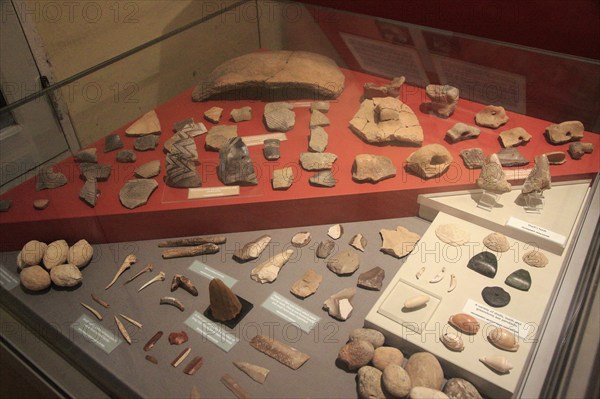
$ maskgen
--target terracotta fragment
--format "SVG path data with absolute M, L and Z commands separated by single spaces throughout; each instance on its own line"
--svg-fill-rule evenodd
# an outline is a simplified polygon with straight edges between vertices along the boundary
M 98 198 L 100 194 L 100 190 L 98 188 L 96 179 L 92 178 L 91 179 L 87 179 L 79 193 L 79 198 L 81 199 L 91 207 L 95 207 Z
M 384 85 L 380 85 L 373 83 L 365 83 L 363 89 L 363 94 L 362 99 L 372 99 L 378 97 L 399 97 L 401 87 L 405 81 L 405 77 L 403 76 L 393 78 L 389 83 Z
M 49 273 L 45 269 L 37 265 L 26 267 L 21 271 L 19 276 L 21 285 L 27 289 L 31 291 L 41 291 L 47 289 L 51 284 L 51 279 Z
M 362 288 L 378 291 L 381 290 L 383 281 L 385 277 L 385 271 L 379 267 L 375 267 L 359 275 L 357 285 Z
M 251 339 L 250 344 L 252 347 L 294 370 L 295 370 L 302 366 L 305 362 L 309 360 L 310 356 L 301 352 L 294 348 L 272 338 L 261 335 L 257 335 Z
M 52 166 L 48 166 L 46 167 L 41 167 L 38 172 L 36 186 L 36 191 L 40 191 L 46 189 L 54 189 L 60 187 L 68 183 L 67 177 L 63 173 L 59 172 L 55 172 Z
M 102 165 L 90 163 L 82 163 L 79 165 L 80 169 L 80 176 L 85 180 L 89 180 L 94 179 L 99 182 L 106 181 L 110 176 L 112 171 L 112 167 L 110 164 Z
M 131 126 L 126 129 L 125 134 L 128 136 L 141 136 L 151 134 L 161 134 L 161 127 L 160 122 L 156 113 L 154 110 L 151 110 L 134 122 Z
M 159 160 L 154 160 L 137 167 L 134 171 L 134 173 L 137 177 L 147 179 L 157 176 L 160 172 L 161 164 Z
M 524 129 L 520 127 L 517 127 L 512 129 L 501 132 L 499 136 L 500 141 L 504 148 L 509 148 L 525 144 L 531 140 L 532 136 Z
M 294 235 L 291 240 L 291 244 L 295 247 L 300 248 L 305 246 L 309 244 L 312 236 L 310 232 L 299 232 Z
M 180 345 L 188 341 L 188 336 L 186 332 L 185 331 L 181 331 L 179 332 L 173 332 L 169 334 L 168 339 L 170 344 L 173 345 Z
M 158 146 L 159 142 L 159 137 L 155 135 L 148 135 L 139 137 L 135 140 L 134 145 L 134 149 L 137 151 L 149 151 L 153 150 Z
M 551 178 L 548 160 L 545 154 L 535 157 L 535 165 L 527 177 L 522 188 L 522 193 L 526 194 L 534 192 L 543 191 L 551 188 Z
M 594 147 L 592 143 L 586 143 L 576 142 L 570 144 L 568 150 L 569 154 L 570 154 L 572 159 L 577 160 L 581 159 L 584 154 L 588 154 L 593 152 Z
M 359 258 L 355 251 L 349 250 L 338 253 L 329 259 L 327 263 L 327 268 L 333 272 L 339 275 L 348 275 L 354 273 L 359 267 Z
M 271 241 L 271 237 L 267 235 L 259 236 L 256 240 L 247 243 L 241 248 L 236 250 L 233 255 L 233 259 L 239 262 L 244 262 L 258 258 L 270 242 Z
M 43 210 L 47 208 L 49 204 L 49 200 L 47 199 L 37 199 L 33 201 L 33 207 L 38 210 Z
M 266 160 L 278 160 L 280 157 L 280 139 L 268 139 L 264 141 L 263 154 Z
M 323 113 L 327 113 L 329 111 L 330 107 L 330 103 L 325 101 L 318 101 L 316 102 L 312 102 L 310 105 L 310 110 L 311 112 L 315 110 L 317 110 Z
M 566 162 L 566 153 L 565 153 L 561 151 L 555 151 L 557 152 L 553 152 L 545 153 L 545 154 L 548 159 L 550 165 L 558 165 L 562 164 Z
M 209 285 L 210 309 L 213 318 L 219 321 L 226 321 L 234 319 L 240 312 L 242 308 L 242 304 L 232 290 L 219 279 L 212 279 Z
M 303 299 L 315 293 L 323 279 L 322 275 L 318 274 L 314 269 L 310 268 L 304 274 L 301 279 L 297 280 L 293 285 L 290 290 L 291 293 Z
M 326 115 L 325 115 L 321 112 L 317 110 L 312 110 L 309 126 L 312 129 L 318 127 L 330 126 L 330 122 Z
M 211 107 L 211 108 L 204 112 L 204 118 L 209 121 L 216 124 L 220 121 L 223 111 L 223 109 L 215 106 L 216 107 Z
M 322 127 L 318 126 L 311 129 L 309 141 L 309 150 L 315 152 L 324 152 L 328 144 L 328 134 Z
M 452 115 L 457 105 L 459 98 L 459 89 L 449 85 L 435 85 L 431 84 L 426 86 L 426 94 L 432 102 L 429 105 L 430 109 L 437 115 L 443 118 L 447 118 Z
M 485 107 L 475 115 L 475 121 L 477 125 L 490 128 L 495 129 L 507 123 L 509 119 L 504 108 L 500 106 L 489 105 Z
M 478 187 L 484 190 L 498 193 L 502 193 L 511 191 L 511 186 L 506 179 L 506 176 L 503 170 L 497 155 L 492 153 L 485 161 L 479 177 L 476 182 Z
M 263 51 L 250 53 L 229 60 L 220 65 L 200 84 L 193 90 L 192 97 L 193 101 L 202 101 L 212 96 L 226 97 L 229 93 L 237 99 L 265 99 L 269 100 L 273 98 L 304 99 L 312 97 L 319 99 L 332 99 L 337 98 L 344 88 L 344 76 L 333 60 L 327 57 L 313 53 L 302 51 Z
M 219 165 L 217 171 L 219 179 L 226 185 L 257 185 L 258 183 L 253 164 L 247 147 L 244 143 L 241 138 L 237 137 L 230 140 L 227 144 L 223 146 L 219 152 Z
M 274 190 L 285 190 L 289 188 L 293 184 L 294 180 L 293 167 L 287 167 L 282 169 L 274 169 L 273 172 L 272 182 L 272 186 Z
M 194 162 L 198 162 L 198 153 L 196 144 L 194 139 L 183 133 L 178 133 L 172 137 L 173 141 L 168 146 L 165 142 L 165 148 L 167 148 L 169 152 L 168 155 L 181 157 Z
M 165 182 L 168 186 L 178 188 L 184 188 L 201 187 L 202 183 L 201 178 L 196 169 L 196 165 L 194 161 L 180 154 L 173 155 L 169 153 L 166 157 L 166 171 Z
M 237 123 L 238 122 L 248 121 L 252 119 L 252 111 L 251 107 L 247 106 L 244 107 L 231 110 L 230 116 L 233 121 Z
M 431 144 L 425 146 L 414 152 L 406 159 L 406 169 L 411 172 L 424 179 L 428 179 L 437 176 L 442 175 L 453 161 L 453 157 L 445 147 L 439 144 Z
M 395 230 L 381 229 L 380 234 L 383 241 L 381 251 L 392 256 L 399 258 L 406 256 L 413 250 L 417 242 L 421 237 L 417 234 L 399 225 Z
M 526 159 L 517 149 L 513 147 L 514 148 L 506 148 L 502 149 L 496 154 L 502 166 L 505 167 L 523 166 L 529 164 L 529 160 Z
M 153 179 L 131 179 L 121 189 L 119 193 L 120 202 L 125 208 L 132 209 L 146 204 L 152 194 L 158 186 L 158 183 Z
M 233 125 L 224 125 L 220 126 L 215 126 L 210 129 L 209 130 L 206 136 L 205 147 L 207 151 L 218 151 L 224 146 L 233 138 L 238 137 L 237 130 L 237 126 Z
M 360 154 L 355 157 L 352 169 L 352 179 L 358 182 L 366 182 L 375 183 L 396 176 L 396 168 L 389 157 L 380 155 L 364 154 Z
M 551 144 L 561 144 L 573 141 L 581 140 L 583 137 L 584 129 L 584 125 L 579 121 L 567 121 L 557 124 L 553 124 L 547 127 L 545 133 L 546 137 Z
M 264 284 L 264 283 L 268 282 L 270 283 L 276 280 L 280 271 L 283 266 L 287 263 L 294 253 L 294 252 L 291 248 L 276 255 L 252 269 L 251 273 L 251 277 L 253 280 Z
M 480 134 L 481 130 L 473 126 L 463 123 L 459 122 L 447 131 L 445 136 L 451 143 L 455 143 L 460 141 L 477 138 Z
M 470 148 L 468 149 L 461 150 L 459 154 L 463 160 L 465 166 L 469 169 L 479 169 L 483 166 L 485 158 L 483 151 L 479 148 Z
M 264 116 L 264 120 L 267 130 L 278 132 L 286 132 L 291 130 L 295 124 L 295 115 L 292 105 L 287 103 L 270 103 L 265 106 Z
M 352 301 L 356 293 L 356 288 L 352 287 L 353 288 L 346 288 L 329 297 L 323 304 L 323 309 L 328 311 L 328 314 L 332 317 L 337 319 L 341 321 L 345 321 L 351 316 L 353 308 Z
M 337 182 L 333 173 L 329 170 L 325 170 L 316 173 L 309 178 L 309 184 L 313 186 L 330 188 L 335 186 Z
M 114 135 L 109 135 L 105 137 L 104 153 L 110 152 L 124 147 L 124 145 L 119 135 L 117 134 L 112 134 Z
M 330 153 L 319 153 L 305 152 L 300 154 L 300 163 L 302 167 L 306 170 L 311 171 L 317 171 L 321 170 L 330 169 L 333 167 L 333 163 L 337 160 L 337 155 Z
M 133 151 L 129 150 L 121 150 L 117 153 L 116 160 L 117 162 L 122 163 L 134 163 L 136 160 L 136 155 Z
M 87 148 L 89 149 L 85 149 L 78 152 L 74 155 L 74 160 L 78 162 L 97 163 L 97 149 L 95 148 Z
M 178 132 L 182 130 L 186 125 L 192 124 L 194 123 L 194 119 L 191 117 L 186 119 L 185 119 L 174 123 L 172 128 L 173 132 L 177 133 Z

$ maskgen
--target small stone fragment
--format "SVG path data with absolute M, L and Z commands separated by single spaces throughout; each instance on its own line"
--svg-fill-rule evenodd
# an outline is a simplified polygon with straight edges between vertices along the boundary
M 175 133 L 180 131 L 187 125 L 192 124 L 194 123 L 194 119 L 190 117 L 190 118 L 185 119 L 174 123 L 172 129 Z
M 503 170 L 497 155 L 496 154 L 492 154 L 485 160 L 479 177 L 476 182 L 478 187 L 484 190 L 490 191 L 498 193 L 503 193 L 511 191 L 511 186 L 506 179 L 506 176 Z
M 498 265 L 498 261 L 496 256 L 492 252 L 484 251 L 480 253 L 473 256 L 469 261 L 467 265 L 468 268 L 477 272 L 485 276 L 490 278 L 494 278 L 497 272 Z
M 339 239 L 343 234 L 344 232 L 343 226 L 340 224 L 336 224 L 331 226 L 330 226 L 327 233 L 329 237 L 330 237 L 335 240 Z
M 530 273 L 524 269 L 519 269 L 512 273 L 506 278 L 505 282 L 508 286 L 524 291 L 529 291 L 532 282 Z
M 12 200 L 0 200 L 0 212 L 6 212 L 9 210 L 12 205 Z
M 328 134 L 322 127 L 318 126 L 316 127 L 311 127 L 310 137 L 309 142 L 309 150 L 314 152 L 318 152 L 320 153 L 324 152 L 328 144 Z
M 318 246 L 317 248 L 316 255 L 318 258 L 324 259 L 328 257 L 331 253 L 335 247 L 335 245 L 334 241 L 330 240 L 325 240 L 327 241 L 321 241 Z
M 446 137 L 451 143 L 455 143 L 460 141 L 477 138 L 480 134 L 481 130 L 474 126 L 468 125 L 464 123 L 458 122 L 451 128 L 446 132 Z
M 463 245 L 469 241 L 470 235 L 468 231 L 455 224 L 449 223 L 451 224 L 443 224 L 438 226 L 435 231 L 436 236 L 442 241 L 452 246 L 459 246 Z
M 583 138 L 584 129 L 584 125 L 579 121 L 567 121 L 560 123 L 551 125 L 547 127 L 545 133 L 548 140 L 551 144 L 561 144 L 566 143 L 572 141 L 577 141 Z
M 448 396 L 441 391 L 438 390 L 420 386 L 413 386 L 409 393 L 410 399 L 448 399 Z
M 373 329 L 365 328 L 358 328 L 351 331 L 349 338 L 351 341 L 358 340 L 362 340 L 370 342 L 373 346 L 376 349 L 383 346 L 385 339 L 384 335 L 379 331 Z
M 389 157 L 380 155 L 364 154 L 360 154 L 355 157 L 352 169 L 352 176 L 354 181 L 361 182 L 366 182 L 375 183 L 396 176 L 396 168 Z
M 272 186 L 274 190 L 285 190 L 289 188 L 293 184 L 294 180 L 293 167 L 287 167 L 282 169 L 274 169 L 273 172 L 272 182 Z
M 545 267 L 549 262 L 549 261 L 545 254 L 538 250 L 533 250 L 525 253 L 522 258 L 524 262 L 530 266 L 534 267 L 541 268 Z
M 270 103 L 265 105 L 264 116 L 264 121 L 266 126 L 269 131 L 286 132 L 292 129 L 295 124 L 295 115 L 292 104 L 286 103 Z
M 194 161 L 186 157 L 182 154 L 172 154 L 168 153 L 166 157 L 166 171 L 165 182 L 168 186 L 178 188 L 184 188 L 201 187 L 202 183 L 201 178 L 196 169 L 196 165 Z
M 582 158 L 584 154 L 593 152 L 594 147 L 592 143 L 586 143 L 576 142 L 570 144 L 568 150 L 569 154 L 570 154 L 572 159 L 577 160 L 578 160 Z
M 380 85 L 373 83 L 365 83 L 363 89 L 364 90 L 363 94 L 362 99 L 371 99 L 379 97 L 399 97 L 400 93 L 400 89 L 405 81 L 405 77 L 403 76 L 393 78 L 393 80 L 388 83 L 384 85 Z
M 160 140 L 158 136 L 154 135 L 148 135 L 142 136 L 137 138 L 134 143 L 134 149 L 138 151 L 148 151 L 153 150 L 157 147 Z
M 348 343 L 341 348 L 338 354 L 339 361 L 350 371 L 357 370 L 362 367 L 367 365 L 371 360 L 373 358 L 375 349 L 373 347 L 368 341 L 359 341 L 355 340 Z
M 65 240 L 58 240 L 49 244 L 46 249 L 43 256 L 43 262 L 45 267 L 49 270 L 58 265 L 65 263 L 67 259 L 69 250 L 69 246 Z
M 303 298 L 303 299 L 315 293 L 323 279 L 322 275 L 318 274 L 314 269 L 310 268 L 304 274 L 301 279 L 297 280 L 293 285 L 290 292 L 298 297 Z
M 353 237 L 349 243 L 349 245 L 350 245 L 356 249 L 361 251 L 364 252 L 367 245 L 367 240 L 360 232 Z
M 234 319 L 240 312 L 242 308 L 242 304 L 232 290 L 219 279 L 214 278 L 209 284 L 210 310 L 213 318 L 219 321 L 226 321 Z
M 337 182 L 333 174 L 330 170 L 325 170 L 316 173 L 309 178 L 309 182 L 312 186 L 321 187 L 325 187 L 330 188 L 335 186 Z
M 391 394 L 393 397 L 398 398 L 406 397 L 410 391 L 412 385 L 409 374 L 399 365 L 395 364 L 391 364 L 384 369 L 383 368 L 382 380 L 382 384 L 385 392 Z
M 404 368 L 409 375 L 413 387 L 424 387 L 434 389 L 440 389 L 442 386 L 444 378 L 444 374 L 441 366 L 438 360 L 431 353 L 425 352 L 418 352 L 411 355 Z
M 382 390 L 382 386 L 381 382 L 382 376 L 382 372 L 375 367 L 367 366 L 359 368 L 358 372 L 357 385 L 358 395 L 360 399 L 384 399 L 387 397 Z
M 33 207 L 38 210 L 43 210 L 47 208 L 49 204 L 49 200 L 47 199 L 37 199 L 33 201 Z
M 93 248 L 85 239 L 81 239 L 68 249 L 67 262 L 74 265 L 79 268 L 85 267 L 91 260 L 94 252 Z
M 63 287 L 73 287 L 79 284 L 82 280 L 82 276 L 81 272 L 77 266 L 70 264 L 61 264 L 54 267 L 50 270 L 50 277 L 53 283 L 58 286 Z
M 529 164 L 529 160 L 526 159 L 517 149 L 513 147 L 514 148 L 503 148 L 496 154 L 502 166 L 505 167 L 523 166 Z
M 257 382 L 261 384 L 265 382 L 270 370 L 250 363 L 244 362 L 238 362 L 234 361 L 233 363 L 236 367 L 242 371 L 252 379 Z
M 378 368 L 379 370 L 384 371 L 389 365 L 393 365 L 402 366 L 404 360 L 404 356 L 400 350 L 394 347 L 385 347 L 383 346 L 376 349 L 373 355 L 372 362 L 374 367 Z
M 500 233 L 494 232 L 486 236 L 483 240 L 483 244 L 488 248 L 493 251 L 500 252 L 505 252 L 510 249 L 510 245 L 506 236 Z
M 482 397 L 476 388 L 469 381 L 459 378 L 450 378 L 444 386 L 443 391 L 448 397 L 450 399 L 482 399 Z
M 331 296 L 325 301 L 323 305 L 323 309 L 328 311 L 329 315 L 341 321 L 347 320 L 351 315 L 353 309 L 352 305 L 352 301 L 356 293 L 356 288 L 352 287 L 353 288 L 346 288 Z
M 283 266 L 287 263 L 294 253 L 294 252 L 291 248 L 276 255 L 252 269 L 251 274 L 251 278 L 255 281 L 259 282 L 263 284 L 267 282 L 270 283 L 276 280 L 280 271 Z
M 500 141 L 504 148 L 509 148 L 525 144 L 531 140 L 532 136 L 524 129 L 520 127 L 517 127 L 512 129 L 501 132 L 499 136 Z
M 500 287 L 496 286 L 489 287 L 485 287 L 482 291 L 482 296 L 485 302 L 489 305 L 493 307 L 502 307 L 506 306 L 510 302 L 511 298 L 510 294 Z
M 248 149 L 240 137 L 237 137 L 230 140 L 227 144 L 223 146 L 219 152 L 219 166 L 217 171 L 220 179 L 225 185 L 257 185 L 258 182 Z
M 417 242 L 421 237 L 417 234 L 399 225 L 395 230 L 383 229 L 379 230 L 383 241 L 381 251 L 389 255 L 399 258 L 406 256 L 413 250 Z
M 36 191 L 40 191 L 44 189 L 54 189 L 60 187 L 68 183 L 67 177 L 63 173 L 59 172 L 55 172 L 52 166 L 48 166 L 46 167 L 41 167 L 38 172 L 36 186 Z
M 216 106 L 211 108 L 204 112 L 204 118 L 209 121 L 216 124 L 219 123 L 220 120 L 223 112 L 223 108 L 217 107 Z
M 110 152 L 124 147 L 124 145 L 119 135 L 117 134 L 112 134 L 114 135 L 109 135 L 105 137 L 104 153 Z
M 312 129 L 318 127 L 329 126 L 330 122 L 326 115 L 325 115 L 321 112 L 318 110 L 312 110 L 309 126 Z
M 161 127 L 160 122 L 156 113 L 153 109 L 142 116 L 126 129 L 125 134 L 128 136 L 141 136 L 151 134 L 161 134 Z
M 431 144 L 425 146 L 414 152 L 407 158 L 406 163 L 407 170 L 424 179 L 428 179 L 437 176 L 442 175 L 453 161 L 453 157 L 445 147 L 439 144 Z
M 485 107 L 475 115 L 475 121 L 477 125 L 490 128 L 495 129 L 507 123 L 509 119 L 504 108 L 500 106 L 489 105 Z
M 97 200 L 98 196 L 100 195 L 100 191 L 97 186 L 97 180 L 92 178 L 91 179 L 87 179 L 79 193 L 79 198 L 85 202 L 92 207 L 95 207 Z
M 185 134 L 190 138 L 194 138 L 205 133 L 208 131 L 203 123 L 191 123 L 187 124 L 176 133 L 180 133 Z
M 134 163 L 136 160 L 136 155 L 133 151 L 129 150 L 120 150 L 117 154 L 116 161 L 122 163 Z
M 304 363 L 310 359 L 310 356 L 294 348 L 272 338 L 261 335 L 257 335 L 250 340 L 250 345 L 259 351 L 271 357 L 281 363 L 294 370 L 296 370 L 301 367 Z
M 112 171 L 112 167 L 110 164 L 102 165 L 91 163 L 81 163 L 79 167 L 80 167 L 80 176 L 85 180 L 89 180 L 94 179 L 98 182 L 106 181 L 110 176 Z
M 31 291 L 39 291 L 47 289 L 51 284 L 51 279 L 49 273 L 40 266 L 38 265 L 28 267 L 24 268 L 20 273 L 20 281 L 23 286 L 27 289 Z
M 338 253 L 329 259 L 327 263 L 327 268 L 333 272 L 339 275 L 349 275 L 355 272 L 359 267 L 359 258 L 357 254 L 353 250 L 349 250 Z
M 36 240 L 31 240 L 25 244 L 21 250 L 21 259 L 24 265 L 28 266 L 39 265 L 41 264 L 44 255 L 47 248 L 47 244 Z
M 218 151 L 228 143 L 230 139 L 238 137 L 237 130 L 237 126 L 233 125 L 225 125 L 221 126 L 215 126 L 211 128 L 208 132 L 206 136 L 205 147 L 207 151 Z
M 330 153 L 319 153 L 305 152 L 300 154 L 300 163 L 302 167 L 306 170 L 311 171 L 316 171 L 320 170 L 331 169 L 333 165 L 337 158 L 337 155 Z
M 230 116 L 233 121 L 237 123 L 237 122 L 248 121 L 252 119 L 252 110 L 250 106 L 245 106 L 245 107 L 234 109 L 231 111 Z
M 280 139 L 268 139 L 264 141 L 263 155 L 268 161 L 274 160 L 278 160 L 280 157 Z
M 551 188 L 551 178 L 548 160 L 544 153 L 535 158 L 535 164 L 525 181 L 522 188 L 522 193 L 525 194 L 547 190 Z
M 271 237 L 267 235 L 263 235 L 253 241 L 248 242 L 241 248 L 236 250 L 233 255 L 233 259 L 239 262 L 246 262 L 258 258 L 270 242 L 271 241 Z
M 156 189 L 158 187 L 158 183 L 153 179 L 131 179 L 121 189 L 119 193 L 119 198 L 122 205 L 130 210 L 140 206 L 145 205 L 148 201 L 151 195 Z
M 362 288 L 379 291 L 382 287 L 382 283 L 385 277 L 385 271 L 379 267 L 375 267 L 359 275 L 357 285 Z
M 169 334 L 168 339 L 170 344 L 173 345 L 180 345 L 188 341 L 188 336 L 186 332 L 185 331 L 181 331 L 179 332 L 173 332 Z
M 299 232 L 292 237 L 291 242 L 293 246 L 298 248 L 306 246 L 311 241 L 311 237 L 312 237 L 310 232 Z
M 463 160 L 465 166 L 469 169 L 479 169 L 483 166 L 485 158 L 483 151 L 479 148 L 470 148 L 468 149 L 461 150 L 459 154 Z
M 164 142 L 163 146 L 164 150 L 171 154 L 181 154 L 187 158 L 193 158 L 194 161 L 198 159 L 196 143 L 190 135 L 184 132 L 178 132 Z
M 459 98 L 459 89 L 455 87 L 447 85 L 437 85 L 431 84 L 426 86 L 426 94 L 432 102 L 429 105 L 430 109 L 437 115 L 443 118 L 447 118 L 452 115 L 457 105 Z
M 95 148 L 89 148 L 80 151 L 75 154 L 74 157 L 75 161 L 79 162 L 96 163 L 97 163 L 97 149 Z
M 561 151 L 555 151 L 557 152 L 553 152 L 545 153 L 545 154 L 548 159 L 550 165 L 558 165 L 562 164 L 566 162 L 566 153 L 565 153 Z
M 311 111 L 317 110 L 323 113 L 327 113 L 329 111 L 330 107 L 330 103 L 328 102 L 323 101 L 320 101 L 316 102 L 312 102 L 310 106 L 310 111 L 313 112 Z
M 134 170 L 135 175 L 140 178 L 148 179 L 157 176 L 160 172 L 161 165 L 160 160 L 153 160 L 142 165 L 138 167 Z

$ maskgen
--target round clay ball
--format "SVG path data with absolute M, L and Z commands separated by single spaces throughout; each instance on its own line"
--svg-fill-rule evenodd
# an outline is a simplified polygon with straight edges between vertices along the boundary
M 47 247 L 45 243 L 35 240 L 31 240 L 24 245 L 21 251 L 21 260 L 23 265 L 27 266 L 40 265 Z
M 403 354 L 399 349 L 392 347 L 382 347 L 376 348 L 373 357 L 372 362 L 375 367 L 382 371 L 390 364 L 395 364 L 400 366 L 403 364 L 404 358 Z
M 50 276 L 53 283 L 58 286 L 63 287 L 72 287 L 78 285 L 82 280 L 82 275 L 80 270 L 75 265 L 69 264 L 63 264 L 53 267 L 50 271 Z
M 84 239 L 82 239 L 69 248 L 67 259 L 67 262 L 76 266 L 79 268 L 83 268 L 91 261 L 93 254 L 93 247 Z
M 65 263 L 67 259 L 69 248 L 68 243 L 64 240 L 58 240 L 49 244 L 44 254 L 43 259 L 44 265 L 47 269 L 51 269 L 56 266 Z
M 41 291 L 47 289 L 51 283 L 51 279 L 49 273 L 45 269 L 38 265 L 34 265 L 23 269 L 20 274 L 20 281 L 23 286 L 27 289 L 31 291 Z

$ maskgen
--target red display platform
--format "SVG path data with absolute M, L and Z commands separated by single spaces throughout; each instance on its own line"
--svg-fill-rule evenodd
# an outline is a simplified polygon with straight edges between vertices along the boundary
M 302 170 L 298 162 L 300 152 L 307 151 L 310 113 L 308 108 L 296 108 L 296 127 L 287 134 L 288 140 L 281 143 L 281 159 L 273 162 L 266 161 L 262 154 L 262 145 L 249 147 L 259 180 L 258 186 L 241 188 L 241 196 L 191 200 L 187 200 L 187 190 L 169 188 L 163 183 L 165 158 L 161 145 L 170 137 L 173 123 L 191 117 L 211 128 L 213 124 L 202 119 L 203 112 L 213 106 L 225 108 L 221 124 L 235 124 L 227 120 L 232 109 L 248 105 L 253 108 L 253 120 L 237 124 L 240 137 L 267 133 L 262 120 L 264 103 L 255 101 L 211 101 L 200 103 L 191 102 L 191 88 L 156 109 L 162 126 L 161 144 L 154 151 L 138 152 L 135 164 L 116 164 L 116 152 L 103 153 L 104 138 L 91 146 L 98 149 L 98 163 L 114 165 L 109 181 L 98 183 L 101 194 L 94 209 L 79 199 L 78 194 L 84 183 L 79 177 L 79 166 L 70 158 L 54 166 L 68 177 L 69 184 L 53 190 L 35 191 L 35 177 L 1 196 L 14 202 L 9 212 L 0 213 L 0 251 L 19 249 L 28 240 L 35 239 L 47 242 L 61 238 L 71 242 L 84 238 L 93 243 L 117 242 L 180 236 L 209 234 L 410 216 L 417 214 L 417 194 L 476 188 L 475 181 L 480 172 L 466 169 L 458 154 L 463 148 L 480 147 L 487 154 L 500 150 L 498 132 L 519 126 L 525 128 L 533 137 L 529 144 L 518 149 L 533 162 L 535 155 L 552 151 L 567 151 L 568 144 L 551 146 L 542 135 L 549 124 L 562 121 L 545 121 L 509 112 L 510 121 L 498 130 L 483 129 L 479 138 L 449 145 L 444 139 L 445 133 L 455 122 L 473 123 L 474 114 L 484 106 L 461 99 L 452 118 L 442 119 L 422 112 L 419 107 L 427 100 L 423 89 L 405 85 L 400 98 L 415 111 L 423 128 L 425 137 L 424 145 L 435 143 L 444 144 L 454 157 L 454 162 L 443 176 L 425 181 L 404 171 L 405 160 L 417 148 L 368 145 L 350 131 L 347 124 L 358 109 L 364 82 L 386 83 L 382 79 L 345 69 L 346 87 L 340 98 L 332 102 L 328 115 L 332 125 L 325 129 L 329 134 L 329 144 L 326 151 L 339 155 L 333 170 L 337 180 L 335 188 L 310 187 L 308 180 L 313 173 Z M 160 184 L 147 204 L 129 211 L 120 204 L 118 194 L 124 183 L 132 178 L 135 167 L 154 159 L 161 159 L 161 173 L 156 179 Z M 351 170 L 354 157 L 362 153 L 385 155 L 392 159 L 398 170 L 397 177 L 374 184 L 360 184 L 352 181 Z M 600 158 L 595 153 L 577 161 L 568 158 L 566 164 L 550 167 L 554 180 L 567 180 L 593 177 L 600 168 Z M 204 151 L 205 135 L 196 138 L 201 163 L 198 167 L 206 187 L 222 186 L 216 175 L 218 153 Z M 296 181 L 288 191 L 272 191 L 270 180 L 273 168 L 294 167 Z M 113 132 L 120 134 L 126 149 L 133 149 L 134 138 L 126 137 L 124 131 L 129 124 Z M 33 199 L 50 199 L 50 207 L 41 211 L 32 208 Z M 586 132 L 583 141 L 594 143 L 597 152 L 600 145 L 600 136 Z

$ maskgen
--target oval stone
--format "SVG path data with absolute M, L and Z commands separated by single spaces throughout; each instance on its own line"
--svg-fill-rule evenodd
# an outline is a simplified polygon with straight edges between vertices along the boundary
M 36 240 L 31 240 L 24 245 L 21 251 L 21 260 L 24 265 L 31 266 L 36 265 L 40 265 L 47 247 L 47 244 Z
M 374 367 L 368 366 L 363 366 L 358 371 L 358 394 L 361 399 L 387 399 L 382 389 L 381 381 L 382 375 L 381 371 Z
M 409 358 L 405 368 L 410 377 L 413 387 L 425 387 L 437 390 L 442 387 L 444 376 L 442 368 L 438 360 L 431 353 L 425 352 L 419 352 L 414 354 Z
M 43 259 L 44 265 L 47 269 L 51 269 L 55 266 L 62 264 L 66 262 L 69 250 L 69 246 L 65 240 L 58 240 L 49 244 L 44 254 Z
M 341 348 L 338 354 L 338 359 L 346 366 L 348 370 L 356 370 L 368 364 L 372 360 L 374 353 L 374 348 L 368 341 L 351 341 Z
M 376 348 L 373 357 L 372 362 L 375 367 L 382 371 L 387 367 L 392 364 L 402 366 L 404 360 L 404 356 L 400 350 L 396 348 L 392 347 L 382 347 Z
M 58 286 L 63 287 L 72 287 L 78 285 L 82 280 L 82 275 L 79 269 L 75 265 L 69 264 L 63 264 L 53 267 L 50 271 L 50 275 L 52 282 Z
M 420 386 L 416 386 L 411 389 L 410 394 L 410 399 L 449 399 L 447 395 L 441 391 Z
M 482 399 L 482 397 L 479 393 L 477 389 L 469 381 L 459 378 L 452 378 L 448 380 L 443 389 L 443 392 L 451 399 Z
M 382 379 L 382 384 L 385 391 L 387 393 L 394 397 L 404 397 L 408 395 L 411 389 L 412 385 L 409 374 L 399 365 L 395 364 L 391 364 L 383 370 Z
M 82 268 L 88 264 L 92 258 L 93 254 L 93 248 L 85 239 L 81 239 L 75 244 L 69 248 L 67 259 L 68 263 L 77 266 L 78 268 Z
M 45 289 L 49 287 L 51 283 L 50 275 L 48 273 L 45 269 L 38 265 L 27 267 L 21 271 L 20 276 L 20 281 L 23 286 L 27 289 L 31 291 L 40 291 Z
M 489 305 L 495 307 L 502 307 L 506 306 L 510 302 L 511 298 L 510 294 L 500 287 L 494 286 L 492 287 L 487 287 L 482 290 L 482 296 L 485 302 Z
M 385 339 L 384 335 L 379 331 L 373 329 L 365 328 L 357 328 L 350 333 L 350 341 L 359 340 L 367 341 L 372 344 L 374 348 L 378 348 L 383 346 Z

